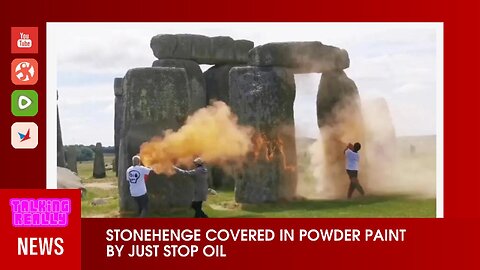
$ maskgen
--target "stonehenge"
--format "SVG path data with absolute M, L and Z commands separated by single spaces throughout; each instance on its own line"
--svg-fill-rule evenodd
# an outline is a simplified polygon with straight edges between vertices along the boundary
M 187 117 L 198 109 L 207 106 L 211 100 L 220 100 L 226 103 L 238 117 L 239 123 L 255 128 L 255 134 L 252 139 L 253 148 L 247 161 L 240 168 L 227 172 L 215 167 L 211 169 L 211 183 L 216 186 L 235 185 L 235 201 L 242 203 L 260 203 L 296 199 L 297 167 L 293 105 L 295 98 L 295 86 L 294 73 L 322 73 L 317 99 L 317 112 L 318 126 L 325 139 L 337 154 L 333 155 L 332 162 L 339 159 L 344 150 L 336 151 L 351 139 L 363 141 L 364 132 L 357 87 L 343 70 L 349 67 L 350 61 L 347 51 L 333 46 L 325 45 L 320 42 L 290 42 L 270 43 L 254 47 L 253 42 L 246 40 L 235 40 L 229 37 L 208 37 L 200 35 L 178 34 L 164 34 L 152 37 L 150 46 L 156 59 L 151 67 L 129 69 L 123 78 L 116 78 L 114 83 L 115 103 L 115 147 L 121 211 L 133 210 L 135 205 L 129 193 L 125 172 L 131 164 L 131 157 L 139 152 L 140 145 L 155 136 L 161 136 L 167 130 L 178 130 L 183 124 Z M 176 174 L 172 176 L 155 175 L 146 183 L 150 196 L 150 206 L 153 212 L 157 209 L 189 205 L 193 191 L 191 180 Z M 202 73 L 203 64 L 214 65 Z M 333 172 L 340 169 L 337 162 Z

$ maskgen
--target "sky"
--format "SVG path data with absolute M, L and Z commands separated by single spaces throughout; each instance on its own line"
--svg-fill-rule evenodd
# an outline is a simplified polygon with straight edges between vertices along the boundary
M 104 146 L 113 145 L 114 101 L 113 81 L 115 77 L 123 77 L 129 68 L 150 67 L 155 58 L 150 47 L 150 37 L 159 34 L 199 34 L 209 36 L 229 36 L 235 39 L 247 39 L 253 41 L 255 46 L 273 42 L 302 41 L 317 41 L 348 50 L 351 66 L 344 71 L 356 83 L 362 101 L 378 98 L 385 98 L 388 104 L 397 136 L 436 135 L 437 121 L 436 95 L 443 93 L 438 90 L 437 75 L 442 72 L 442 61 L 438 46 L 441 36 L 442 25 L 432 23 L 214 23 L 48 23 L 47 28 L 48 44 L 54 46 L 54 52 L 47 55 L 48 72 L 54 72 L 56 76 L 47 76 L 47 80 L 53 78 L 58 91 L 59 98 L 58 103 L 64 145 L 77 144 L 91 145 L 101 141 Z M 295 75 L 296 91 L 294 110 L 297 137 L 317 138 L 319 132 L 316 123 L 316 97 L 321 73 Z M 201 65 L 205 71 L 209 66 Z

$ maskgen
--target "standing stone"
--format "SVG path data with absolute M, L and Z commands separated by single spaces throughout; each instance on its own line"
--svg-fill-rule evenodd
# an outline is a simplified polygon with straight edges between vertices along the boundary
M 182 126 L 188 115 L 188 81 L 185 69 L 181 68 L 174 68 L 156 67 L 154 68 L 137 68 L 129 70 L 124 78 L 124 88 L 125 120 L 121 133 L 118 164 L 119 168 L 119 178 L 120 208 L 121 212 L 135 210 L 137 206 L 131 198 L 129 191 L 129 185 L 126 179 L 126 170 L 131 164 L 131 158 L 139 153 L 141 144 L 148 141 L 153 137 L 163 135 L 167 129 L 177 130 Z M 152 174 L 149 178 L 147 185 L 150 200 L 149 201 L 151 213 L 165 208 L 183 206 L 189 206 L 193 196 L 193 181 L 190 177 L 179 174 L 171 176 Z
M 66 167 L 65 154 L 62 137 L 61 127 L 59 115 L 58 104 L 57 107 L 57 166 L 60 167 Z M 57 93 L 57 101 L 58 99 L 58 91 Z
M 220 189 L 220 188 L 233 190 L 235 186 L 235 177 L 233 173 L 234 167 L 229 168 L 227 171 L 220 167 L 215 167 L 215 166 L 210 168 L 211 176 L 211 185 L 212 185 L 214 189 Z
M 207 104 L 205 81 L 203 74 L 200 67 L 196 62 L 189 60 L 167 59 L 161 59 L 153 62 L 152 67 L 165 67 L 184 68 L 186 72 L 188 80 L 188 86 L 189 114 L 191 114 L 197 110 L 206 106 Z
M 78 173 L 77 166 L 77 150 L 76 146 L 69 146 L 66 151 L 67 161 L 67 168 L 73 172 Z
M 249 65 L 262 66 L 276 66 L 294 69 L 294 73 L 319 73 L 347 69 L 350 63 L 347 51 L 333 46 L 324 45 L 320 42 L 316 41 L 314 42 L 289 42 L 269 43 L 256 47 L 249 51 Z
M 228 105 L 230 104 L 229 83 L 229 73 L 233 65 L 215 65 L 204 72 L 204 75 L 206 84 L 207 100 L 209 103 L 215 100 L 223 101 Z M 234 178 L 232 174 L 227 172 L 219 167 L 213 167 L 210 169 L 212 178 L 212 183 L 214 188 L 226 188 L 234 186 Z M 232 167 L 230 171 L 234 170 Z M 234 43 L 237 44 L 237 41 Z
M 349 181 L 345 171 L 345 162 L 344 151 L 347 144 L 352 143 L 359 142 L 364 146 L 364 131 L 358 91 L 354 82 L 342 71 L 323 72 L 321 79 L 317 96 L 317 119 L 323 141 L 324 149 L 325 170 L 322 184 L 325 188 L 325 191 L 333 197 L 340 198 L 345 197 Z M 360 179 L 365 171 L 360 169 Z
M 335 71 L 331 72 L 326 72 L 322 74 L 317 95 L 317 116 L 318 126 L 321 128 L 327 125 L 331 125 L 347 121 L 348 120 L 357 120 L 356 116 L 352 114 L 358 111 L 359 112 L 360 107 L 358 90 L 354 82 L 349 78 L 347 76 L 344 71 Z
M 123 88 L 123 78 L 114 78 L 114 93 L 115 97 L 114 112 L 114 136 L 115 158 L 113 163 L 114 171 L 118 177 L 118 159 L 119 155 L 120 133 L 121 129 L 123 125 L 124 119 L 124 111 Z
M 227 105 L 230 103 L 229 84 L 229 73 L 233 65 L 215 65 L 204 72 L 204 74 L 206 85 L 207 101 L 210 102 L 213 100 L 217 100 L 225 102 Z
M 118 182 L 119 198 L 120 214 L 123 215 L 129 212 L 138 210 L 136 203 L 130 194 L 129 188 L 129 184 L 126 178 L 126 172 L 128 167 L 132 165 L 131 160 L 129 160 L 129 155 L 127 151 L 126 139 L 122 137 L 119 141 L 119 157 L 117 162 L 118 166 Z M 122 133 L 123 135 L 123 128 Z
M 252 203 L 273 202 L 283 199 L 291 199 L 295 197 L 297 183 L 295 133 L 294 128 L 293 105 L 295 94 L 295 87 L 294 76 L 288 69 L 263 67 L 235 67 L 230 70 L 230 101 L 233 111 L 238 115 L 240 124 L 253 126 L 257 132 L 253 140 L 254 150 L 244 166 L 236 176 L 235 183 L 235 195 L 236 201 L 244 203 Z
M 102 145 L 99 141 L 95 146 L 94 150 L 95 156 L 94 158 L 93 175 L 94 178 L 104 178 L 106 177 L 105 166 L 103 151 Z
M 117 159 L 115 158 L 113 158 L 112 163 L 112 170 L 114 173 L 115 171 L 118 177 L 118 172 L 117 168 L 118 170 L 118 166 Z

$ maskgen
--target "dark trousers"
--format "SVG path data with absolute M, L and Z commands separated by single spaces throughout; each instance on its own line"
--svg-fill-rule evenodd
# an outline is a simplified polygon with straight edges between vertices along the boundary
M 347 195 L 349 199 L 352 197 L 354 191 L 357 190 L 359 191 L 361 195 L 363 195 L 365 194 L 363 188 L 360 184 L 358 178 L 358 171 L 348 170 L 347 169 L 347 173 L 350 179 L 350 183 L 348 191 L 348 195 Z
M 363 188 L 357 180 L 356 182 L 352 181 L 350 183 L 348 191 L 348 198 L 351 198 L 353 194 L 354 191 L 357 190 L 359 191 L 361 195 L 363 195 L 365 194 Z
M 208 218 L 208 216 L 203 212 L 202 207 L 203 201 L 193 201 L 191 205 L 191 206 L 195 211 L 194 219 L 195 218 Z
M 136 202 L 138 206 L 138 211 L 139 217 L 144 217 L 147 215 L 148 209 L 148 195 L 146 194 L 143 195 L 138 197 L 133 197 Z

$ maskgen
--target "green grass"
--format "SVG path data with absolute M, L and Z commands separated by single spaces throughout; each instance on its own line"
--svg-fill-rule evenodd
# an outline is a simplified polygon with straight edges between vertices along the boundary
M 98 179 L 93 178 L 93 161 L 86 161 L 77 164 L 78 176 L 82 179 L 82 183 L 87 186 L 87 194 L 82 200 L 82 216 L 87 217 L 115 217 L 119 216 L 119 203 L 117 187 L 117 178 L 112 170 L 106 170 L 106 178 Z M 97 198 L 106 198 L 106 204 L 98 205 L 91 204 Z M 105 189 L 106 188 L 91 187 L 92 184 L 109 184 L 113 186 L 113 188 Z M 105 159 L 105 164 L 111 164 L 114 157 L 115 156 L 106 154 L 104 157 Z
M 114 191 L 97 188 L 87 188 L 87 193 L 86 197 L 82 199 L 81 210 L 82 208 L 82 217 L 118 217 L 119 215 L 118 207 L 119 203 L 118 198 L 118 194 L 115 189 Z M 97 205 L 92 204 L 95 198 L 110 198 L 106 200 L 107 204 Z
M 227 218 L 242 217 L 252 217 L 295 218 L 302 217 L 323 218 L 376 217 L 435 217 L 435 199 L 417 199 L 402 195 L 380 196 L 369 196 L 356 198 L 352 200 L 306 200 L 290 202 L 270 203 L 255 205 L 241 205 L 234 202 L 234 196 L 232 191 L 217 191 L 219 194 L 210 196 L 204 206 L 204 211 L 211 217 Z M 177 210 L 165 212 L 154 216 L 165 217 L 189 217 L 193 215 L 193 210 L 189 209 L 181 210 Z
M 403 195 L 373 196 L 359 197 L 349 200 L 301 200 L 290 202 L 267 203 L 255 205 L 237 204 L 234 200 L 234 194 L 232 190 L 217 190 L 218 194 L 209 196 L 208 200 L 204 204 L 204 210 L 210 217 L 223 218 L 254 217 L 307 217 L 330 218 L 367 217 L 435 217 L 436 209 L 435 198 L 428 199 L 418 198 Z M 78 173 L 87 188 L 87 195 L 82 201 L 82 217 L 119 217 L 117 179 L 113 171 L 107 171 L 107 177 L 102 179 L 94 179 L 92 175 L 93 162 L 83 162 L 78 164 Z M 152 217 L 193 217 L 193 210 L 185 207 L 165 211 L 152 215 Z M 95 198 L 108 198 L 105 205 L 91 205 Z M 313 181 L 311 175 L 307 173 L 302 175 L 303 181 Z M 300 164 L 307 164 L 308 156 L 300 157 Z M 109 155 L 105 155 L 105 163 L 110 164 L 113 157 Z M 111 188 L 97 188 L 97 184 L 110 184 Z

